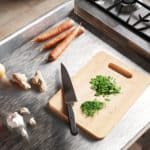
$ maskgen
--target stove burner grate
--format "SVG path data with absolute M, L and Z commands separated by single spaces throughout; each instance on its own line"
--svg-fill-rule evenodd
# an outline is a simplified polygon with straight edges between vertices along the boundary
M 140 5 L 139 7 L 139 4 L 135 3 L 138 1 L 136 0 L 116 0 L 114 4 L 117 3 L 116 9 L 118 12 L 118 14 L 123 13 L 124 13 L 128 14 L 133 12 L 139 9 Z
M 111 4 L 107 7 L 104 6 L 107 1 L 106 0 L 103 5 L 99 5 L 98 1 L 103 1 L 101 0 L 88 0 L 92 2 L 102 10 L 112 17 L 117 20 L 125 26 L 127 27 L 135 33 L 137 34 L 146 40 L 150 42 L 150 36 L 150 32 L 147 31 L 150 29 L 150 6 L 149 6 L 141 1 L 139 0 L 113 0 Z M 140 8 L 145 9 L 147 13 L 143 15 L 142 15 L 139 13 L 137 17 L 135 22 L 134 23 L 130 20 L 133 18 L 134 11 L 135 12 Z M 123 16 L 125 15 L 126 17 Z M 141 25 L 140 27 L 138 26 Z M 147 32 L 145 32 L 146 30 Z M 111 0 L 109 1 L 110 2 Z M 117 11 L 114 11 L 115 10 Z M 115 12 L 117 13 L 114 13 Z M 128 19 L 125 19 L 126 18 Z

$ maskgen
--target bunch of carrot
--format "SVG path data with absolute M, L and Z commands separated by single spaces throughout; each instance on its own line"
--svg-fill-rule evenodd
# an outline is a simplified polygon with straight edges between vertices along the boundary
M 47 50 L 55 46 L 55 47 L 50 53 L 48 57 L 48 60 L 51 61 L 56 60 L 61 54 L 69 45 L 73 40 L 76 37 L 80 35 L 84 32 L 84 28 L 79 25 L 76 27 L 74 27 L 74 23 L 73 21 L 69 19 L 70 20 L 66 20 L 60 24 L 56 26 L 44 33 L 40 35 L 34 39 L 33 38 L 33 42 L 42 42 L 48 40 L 48 42 L 42 47 L 41 51 Z

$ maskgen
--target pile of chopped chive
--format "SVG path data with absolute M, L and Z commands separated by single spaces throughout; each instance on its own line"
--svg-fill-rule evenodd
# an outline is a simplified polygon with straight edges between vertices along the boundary
M 97 75 L 96 77 L 91 79 L 90 83 L 91 85 L 91 89 L 92 89 L 96 92 L 95 95 L 96 96 L 103 96 L 105 101 L 109 101 L 111 100 L 107 97 L 112 94 L 116 94 L 120 93 L 121 89 L 121 87 L 119 87 L 116 83 L 115 79 L 114 78 L 109 76 Z M 82 111 L 87 117 L 91 117 L 94 116 L 95 113 L 100 110 L 104 107 L 104 103 L 96 100 L 95 98 L 94 100 L 90 101 L 86 101 L 82 104 L 81 105 L 80 107 Z
M 115 79 L 113 77 L 107 76 L 97 75 L 96 77 L 91 79 L 90 83 L 91 85 L 91 89 L 95 90 L 96 94 L 95 92 L 95 96 L 100 96 L 100 95 L 104 96 L 108 96 L 108 95 L 120 93 L 121 87 L 117 86 Z
M 104 103 L 96 100 L 95 98 L 93 101 L 87 101 L 82 104 L 80 108 L 81 108 L 82 112 L 88 117 L 90 116 L 91 117 L 98 111 L 104 107 Z

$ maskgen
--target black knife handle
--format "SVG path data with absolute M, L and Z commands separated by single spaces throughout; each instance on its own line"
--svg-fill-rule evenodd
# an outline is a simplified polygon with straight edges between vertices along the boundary
M 68 118 L 69 116 L 68 121 L 69 119 L 70 128 L 72 135 L 77 135 L 78 133 L 78 129 L 75 122 L 74 113 L 72 108 L 72 104 L 67 104 L 66 107 L 67 105 Z

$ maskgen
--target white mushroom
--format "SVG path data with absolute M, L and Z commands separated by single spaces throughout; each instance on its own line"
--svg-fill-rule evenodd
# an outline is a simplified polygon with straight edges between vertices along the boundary
M 30 115 L 31 114 L 28 108 L 26 107 L 22 107 L 19 111 L 20 114 L 23 115 Z
M 17 73 L 13 73 L 11 80 L 12 82 L 16 83 L 21 87 L 26 90 L 31 88 L 31 86 L 28 82 L 27 78 L 25 74 Z
M 29 124 L 32 126 L 36 126 L 37 123 L 35 119 L 32 117 L 31 119 L 30 117 Z
M 7 119 L 6 117 L 6 122 L 8 129 L 10 129 L 12 132 L 13 130 L 19 133 L 25 140 L 29 141 L 29 138 L 28 133 L 26 129 L 26 125 L 23 118 L 18 112 L 16 112 L 8 114 Z
M 32 84 L 33 84 L 38 88 L 40 92 L 42 92 L 46 91 L 47 87 L 43 77 L 40 71 L 37 71 L 32 79 Z

